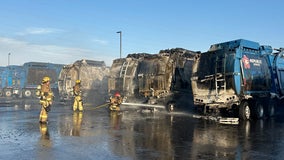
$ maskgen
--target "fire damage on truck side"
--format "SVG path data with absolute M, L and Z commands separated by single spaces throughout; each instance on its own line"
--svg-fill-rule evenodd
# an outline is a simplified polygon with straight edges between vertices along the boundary
M 139 106 L 150 109 L 159 108 L 167 109 L 168 111 L 172 111 L 176 108 L 192 106 L 192 95 L 190 78 L 191 76 L 191 69 L 194 57 L 197 52 L 195 52 L 181 48 L 161 50 L 158 54 L 150 54 L 144 53 L 130 54 L 125 58 L 116 59 L 114 60 L 110 70 L 110 76 L 108 79 L 108 92 L 110 96 L 118 92 L 122 94 L 124 98 L 122 105 L 129 105 L 130 107 Z

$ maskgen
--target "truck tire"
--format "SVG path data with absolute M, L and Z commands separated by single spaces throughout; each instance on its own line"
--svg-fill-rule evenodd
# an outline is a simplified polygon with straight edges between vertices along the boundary
M 175 104 L 173 102 L 169 102 L 167 105 L 167 109 L 169 112 L 173 112 L 175 107 Z
M 262 119 L 264 116 L 264 108 L 262 103 L 260 102 L 262 101 L 258 101 L 257 103 L 256 101 L 255 110 L 255 117 L 258 119 Z
M 248 102 L 247 101 L 243 101 L 240 105 L 239 112 L 239 118 L 243 120 L 250 120 L 251 118 L 251 108 Z
M 12 91 L 9 89 L 5 91 L 5 96 L 7 97 L 11 97 L 12 95 Z
M 266 115 L 269 117 L 273 117 L 275 114 L 275 105 L 276 107 L 275 101 L 274 103 L 271 99 L 268 103 L 266 110 L 267 108 L 266 113 Z

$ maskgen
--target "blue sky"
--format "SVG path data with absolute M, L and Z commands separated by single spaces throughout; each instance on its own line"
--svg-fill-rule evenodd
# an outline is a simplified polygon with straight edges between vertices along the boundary
M 23 63 L 33 61 L 65 64 L 69 64 L 81 59 L 104 60 L 109 67 L 113 60 L 119 57 L 119 35 L 116 31 L 122 31 L 122 58 L 132 53 L 158 53 L 161 49 L 175 48 L 179 47 L 195 51 L 207 51 L 211 44 L 233 40 L 242 38 L 258 42 L 264 45 L 270 45 L 274 48 L 284 47 L 284 23 L 283 19 L 284 15 L 284 1 L 280 0 L 263 1 L 255 0 L 240 0 L 236 1 L 224 0 L 149 0 L 106 0 L 102 1 L 94 0 L 11 0 L 7 1 L 1 0 L 0 11 L 0 18 L 1 22 L 0 29 L 0 66 L 6 66 L 8 63 L 8 53 L 11 53 L 10 58 L 10 64 L 15 65 L 22 65 Z

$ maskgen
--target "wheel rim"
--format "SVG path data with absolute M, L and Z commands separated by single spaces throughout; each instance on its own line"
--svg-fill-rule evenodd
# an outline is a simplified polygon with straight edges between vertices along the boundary
M 258 118 L 262 118 L 264 114 L 264 110 L 262 104 L 258 104 L 257 108 L 258 106 L 257 110 L 258 116 Z
M 11 91 L 7 90 L 9 91 L 6 91 L 5 95 L 7 96 L 5 97 L 11 97 L 12 94 Z
M 245 110 L 245 115 L 246 119 L 250 119 L 250 113 L 251 115 L 250 109 L 248 105 L 247 106 L 246 104 L 245 108 L 244 112 Z
M 30 90 L 26 90 L 25 92 L 25 96 L 28 97 L 32 96 L 31 95 L 31 91 Z
M 169 104 L 168 107 L 169 112 L 172 112 L 174 109 L 174 105 L 173 104 Z

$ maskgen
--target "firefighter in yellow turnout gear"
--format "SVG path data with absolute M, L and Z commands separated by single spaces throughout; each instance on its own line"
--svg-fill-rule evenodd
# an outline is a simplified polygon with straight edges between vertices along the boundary
M 80 80 L 76 80 L 76 83 L 73 87 L 73 93 L 75 97 L 74 96 L 73 111 L 77 111 L 75 110 L 79 109 L 79 111 L 83 111 L 83 104 L 81 94 L 81 82 Z
M 119 92 L 116 92 L 113 97 L 110 97 L 109 102 L 110 100 L 109 109 L 111 111 L 120 111 L 120 104 L 121 104 L 123 99 L 120 94 Z
M 53 93 L 50 87 L 50 79 L 49 77 L 45 77 L 42 79 L 42 83 L 37 88 L 36 95 L 40 97 L 41 110 L 39 118 L 39 122 L 42 123 L 47 123 L 48 119 L 48 113 L 52 104 L 53 98 Z

